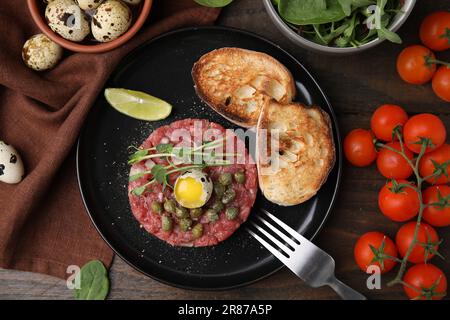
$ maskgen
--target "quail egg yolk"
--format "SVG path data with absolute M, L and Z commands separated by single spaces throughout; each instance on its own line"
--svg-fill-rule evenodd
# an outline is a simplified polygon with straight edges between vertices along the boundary
M 176 201 L 182 206 L 186 208 L 197 208 L 201 207 L 206 204 L 209 199 L 211 195 L 212 187 L 211 182 L 200 172 L 190 172 L 180 176 L 176 181 L 174 189 L 174 193 Z

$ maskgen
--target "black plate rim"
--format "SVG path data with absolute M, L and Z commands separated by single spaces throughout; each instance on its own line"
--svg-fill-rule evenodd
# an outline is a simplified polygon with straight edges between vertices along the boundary
M 328 97 L 316 80 L 309 71 L 298 59 L 275 43 L 259 35 L 249 31 L 227 26 L 199 26 L 197 27 L 187 27 L 181 28 L 164 33 L 145 42 L 131 51 L 126 56 L 122 57 L 121 61 L 126 59 L 142 48 L 162 38 L 170 36 L 174 34 L 202 30 L 218 30 L 237 33 L 256 38 L 278 49 L 294 61 L 311 79 L 323 97 L 328 107 L 332 119 L 332 123 L 336 131 L 336 138 L 335 145 L 337 158 L 335 164 L 337 171 L 336 183 L 327 212 L 316 230 L 308 240 L 312 241 L 322 229 L 335 205 L 338 192 L 340 188 L 342 172 L 342 145 L 340 132 L 336 115 Z M 81 140 L 85 127 L 83 126 L 80 132 L 76 148 L 76 167 L 77 181 L 83 204 L 87 214 L 98 233 L 106 244 L 110 247 L 115 254 L 131 267 L 146 276 L 163 284 L 181 289 L 197 291 L 224 291 L 244 287 L 270 277 L 285 267 L 280 261 L 280 266 L 265 275 L 255 279 L 238 284 L 229 286 L 205 288 L 201 288 L 174 283 L 157 277 L 143 270 L 131 262 L 114 248 L 97 225 L 94 218 L 89 209 L 84 194 L 81 179 L 79 161 Z

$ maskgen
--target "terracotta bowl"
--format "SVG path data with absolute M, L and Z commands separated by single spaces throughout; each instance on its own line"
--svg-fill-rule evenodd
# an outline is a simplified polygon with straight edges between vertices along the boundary
M 139 14 L 135 20 L 134 24 L 130 28 L 129 30 L 118 38 L 110 42 L 103 43 L 92 41 L 93 42 L 84 41 L 80 43 L 70 41 L 63 38 L 56 33 L 52 31 L 46 22 L 44 13 L 45 9 L 45 3 L 41 0 L 27 0 L 29 10 L 34 21 L 42 32 L 55 42 L 62 46 L 62 47 L 75 52 L 90 53 L 100 53 L 112 50 L 124 44 L 134 36 L 141 28 L 145 22 L 149 14 L 152 7 L 153 0 L 143 0 Z

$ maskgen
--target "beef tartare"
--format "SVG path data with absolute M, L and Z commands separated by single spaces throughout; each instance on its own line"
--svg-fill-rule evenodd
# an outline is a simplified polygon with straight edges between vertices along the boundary
M 131 208 L 136 219 L 148 232 L 172 245 L 201 247 L 215 245 L 231 236 L 248 217 L 257 195 L 257 171 L 255 163 L 248 153 L 243 142 L 232 132 L 215 123 L 197 119 L 185 119 L 159 128 L 152 133 L 130 158 L 131 169 L 128 189 Z

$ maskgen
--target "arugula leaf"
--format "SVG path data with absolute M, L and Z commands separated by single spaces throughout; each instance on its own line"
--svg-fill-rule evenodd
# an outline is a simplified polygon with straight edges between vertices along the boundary
M 346 16 L 350 16 L 351 15 L 352 9 L 353 0 L 338 0 L 339 4 L 341 5 L 342 9 L 346 15 Z
M 217 8 L 220 7 L 224 7 L 230 4 L 234 0 L 193 0 L 197 3 L 203 6 L 209 7 L 213 7 Z
M 82 267 L 78 276 L 80 277 L 80 288 L 74 290 L 74 295 L 77 300 L 103 300 L 107 297 L 109 290 L 109 281 L 106 268 L 104 267 L 103 263 L 98 260 L 94 260 L 89 262 Z

